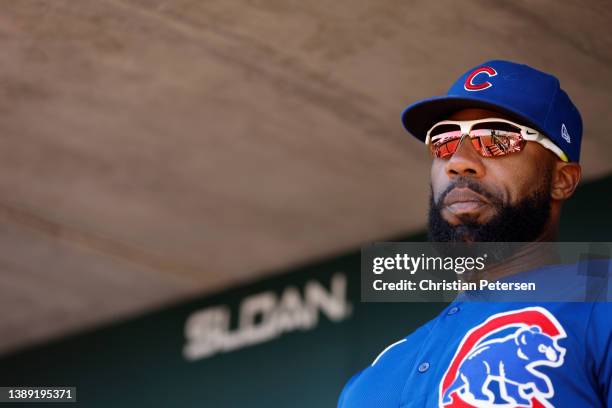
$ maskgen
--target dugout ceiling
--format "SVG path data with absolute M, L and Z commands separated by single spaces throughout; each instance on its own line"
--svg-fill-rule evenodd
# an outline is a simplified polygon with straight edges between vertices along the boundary
M 404 105 L 417 99 L 441 93 L 466 68 L 490 58 L 514 59 L 555 73 L 584 114 L 585 130 L 582 158 L 586 178 L 594 178 L 611 172 L 609 110 L 612 105 L 612 13 L 606 1 L 391 1 L 187 0 L 5 1 L 0 7 L 0 141 L 0 307 L 7 312 L 0 320 L 0 352 L 196 293 L 211 291 L 312 259 L 339 253 L 367 241 L 409 233 L 423 228 L 428 190 L 428 157 L 421 145 L 401 131 L 399 115 Z

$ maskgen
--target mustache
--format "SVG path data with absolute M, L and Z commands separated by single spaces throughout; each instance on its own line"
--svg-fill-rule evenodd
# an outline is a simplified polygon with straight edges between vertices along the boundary
M 493 205 L 502 206 L 504 201 L 493 193 L 486 189 L 480 184 L 475 181 L 471 178 L 463 176 L 459 176 L 452 182 L 449 185 L 440 195 L 436 203 L 438 205 L 443 202 L 446 197 L 453 189 L 458 188 L 467 188 L 471 190 L 476 193 L 481 195 L 490 201 Z

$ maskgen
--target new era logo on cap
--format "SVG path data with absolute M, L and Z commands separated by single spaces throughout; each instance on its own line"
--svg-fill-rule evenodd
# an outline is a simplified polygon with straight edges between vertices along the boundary
M 545 135 L 554 143 L 574 162 L 579 160 L 582 131 L 582 121 L 578 110 L 560 86 L 559 80 L 554 76 L 525 65 L 508 61 L 492 60 L 472 68 L 459 77 L 445 95 L 419 101 L 407 107 L 402 114 L 402 119 L 405 129 L 424 142 L 427 131 L 437 122 L 462 109 L 477 108 L 497 111 L 526 126 L 536 129 Z
M 566 127 L 565 124 L 562 124 L 561 131 L 561 136 L 567 143 L 571 143 L 571 139 Z

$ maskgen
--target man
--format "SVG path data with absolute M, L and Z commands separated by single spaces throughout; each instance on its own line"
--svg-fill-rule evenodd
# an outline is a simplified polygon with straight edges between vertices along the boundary
M 562 205 L 573 194 L 581 175 L 579 161 L 582 126 L 580 114 L 555 77 L 527 66 L 505 61 L 489 61 L 466 72 L 451 87 L 447 95 L 418 102 L 408 107 L 402 117 L 405 128 L 426 144 L 432 155 L 429 236 L 432 241 L 495 241 L 510 242 L 555 241 Z M 487 303 L 467 302 L 460 296 L 436 318 L 386 349 L 365 369 L 349 380 L 340 397 L 338 406 L 342 408 L 377 407 L 612 407 L 612 306 L 604 302 L 513 303 L 491 302 Z M 519 261 L 524 272 L 536 268 L 541 260 L 527 253 Z M 558 274 L 552 268 L 546 278 L 554 281 Z

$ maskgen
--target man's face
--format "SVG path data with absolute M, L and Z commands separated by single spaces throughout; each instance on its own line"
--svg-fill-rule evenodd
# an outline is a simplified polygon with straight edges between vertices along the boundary
M 429 225 L 430 239 L 434 241 L 533 241 L 541 234 L 549 218 L 550 206 L 550 190 L 551 176 L 556 158 L 554 154 L 535 142 L 528 142 L 522 151 L 502 157 L 488 158 L 480 156 L 471 143 L 464 141 L 450 159 L 434 158 L 431 170 L 431 190 Z M 454 120 L 471 120 L 487 118 L 504 118 L 502 114 L 480 109 L 468 109 L 456 113 L 447 119 Z

